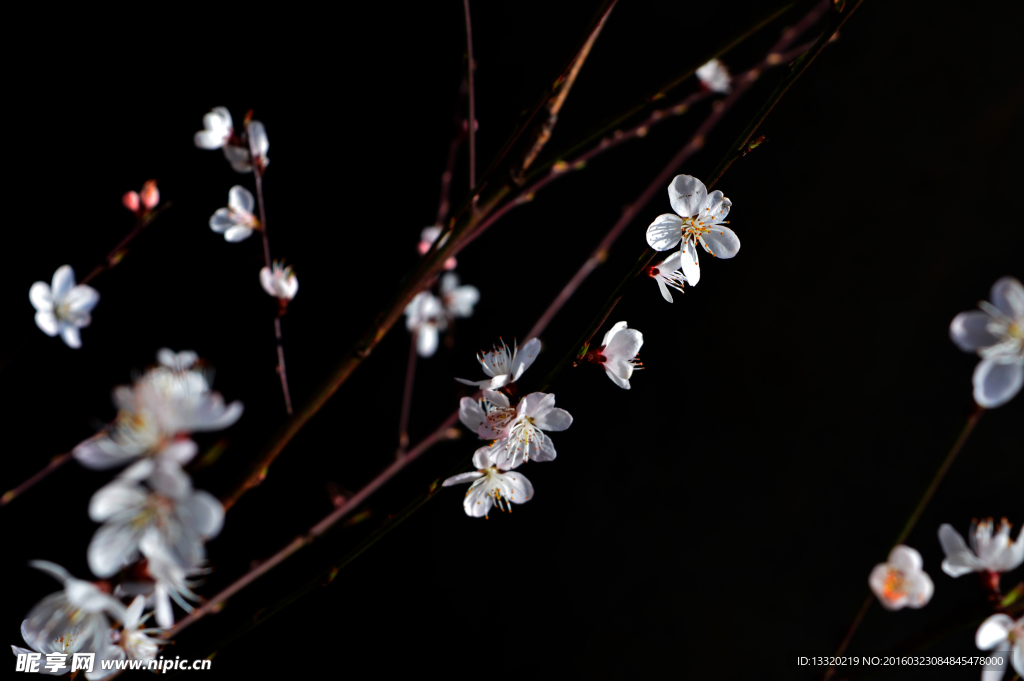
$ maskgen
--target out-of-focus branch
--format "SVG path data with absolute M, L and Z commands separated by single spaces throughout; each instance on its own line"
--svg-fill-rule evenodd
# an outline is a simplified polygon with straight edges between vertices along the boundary
M 468 113 L 468 134 L 469 174 L 469 191 L 472 192 L 476 185 L 476 155 L 475 132 L 476 125 L 474 80 L 475 64 L 473 53 L 473 43 L 469 0 L 463 0 L 466 30 L 467 52 Z
M 71 452 L 55 456 L 47 466 L 19 485 L 15 488 L 6 492 L 0 499 L 0 507 L 5 506 L 26 491 L 45 478 L 52 472 L 66 463 L 71 459 Z
M 411 408 L 413 388 L 418 354 L 417 350 L 418 332 L 412 331 L 410 338 L 410 347 L 400 416 L 399 429 L 399 444 L 398 455 L 402 456 L 409 443 L 409 437 L 407 431 Z

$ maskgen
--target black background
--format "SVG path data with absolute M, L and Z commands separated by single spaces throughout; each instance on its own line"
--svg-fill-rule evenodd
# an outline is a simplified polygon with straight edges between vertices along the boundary
M 559 672 L 594 675 L 801 676 L 795 658 L 832 652 L 865 594 L 867 575 L 887 551 L 972 409 L 970 377 L 977 360 L 948 341 L 948 324 L 1006 274 L 1024 278 L 1024 238 L 1015 201 L 1020 185 L 1020 13 L 1007 3 L 975 2 L 970 11 L 868 1 L 776 109 L 761 130 L 771 141 L 735 164 L 718 185 L 734 203 L 730 219 L 744 246 L 733 261 L 704 260 L 702 282 L 668 306 L 650 281 L 637 281 L 612 316 L 644 332 L 643 364 L 626 393 L 589 366 L 566 373 L 552 388 L 575 424 L 555 437 L 559 460 L 527 468 L 536 498 L 486 521 L 463 516 L 460 490 L 445 490 L 336 577 L 235 641 L 225 641 L 341 557 L 473 450 L 470 437 L 437 446 L 369 501 L 367 521 L 333 531 L 181 635 L 168 654 L 193 659 L 213 652 L 215 678 L 278 672 L 345 674 Z M 197 487 L 226 493 L 284 418 L 274 365 L 273 302 L 258 286 L 259 239 L 228 245 L 206 225 L 232 184 L 253 185 L 215 152 L 195 149 L 191 140 L 208 108 L 224 104 L 239 119 L 252 107 L 271 139 L 266 194 L 272 252 L 294 264 L 302 286 L 283 323 L 292 395 L 302 404 L 411 270 L 420 229 L 433 221 L 463 65 L 464 26 L 459 2 L 364 6 L 326 15 L 302 7 L 270 13 L 26 17 L 8 44 L 3 358 L 18 352 L 0 376 L 7 434 L 1 488 L 9 489 L 114 417 L 109 390 L 152 362 L 157 348 L 195 349 L 217 368 L 216 389 L 246 405 L 244 418 L 225 433 L 196 436 L 203 449 L 226 437 L 228 448 L 214 465 L 193 473 Z M 458 322 L 453 344 L 419 365 L 411 423 L 414 443 L 454 409 L 463 390 L 451 377 L 477 377 L 476 349 L 523 334 L 604 233 L 710 112 L 706 102 L 558 182 L 513 212 L 459 256 L 458 273 L 483 295 L 473 318 Z M 209 597 L 331 511 L 329 485 L 354 492 L 392 460 L 409 338 L 400 323 L 226 519 L 223 533 L 207 546 L 214 571 L 198 591 Z M 936 530 L 945 521 L 965 533 L 972 517 L 1002 516 L 1024 525 L 1020 492 L 1022 396 L 986 414 L 907 543 L 921 551 L 937 592 L 926 609 L 888 613 L 873 605 L 850 652 L 879 655 L 945 618 L 965 622 L 922 650 L 933 654 L 972 655 L 977 582 L 944 576 Z M 762 3 L 629 2 L 615 9 L 563 111 L 547 157 L 649 93 L 758 18 Z M 564 65 L 592 18 L 597 3 L 475 3 L 479 166 L 486 167 L 517 120 Z M 24 565 L 32 558 L 52 560 L 87 578 L 88 498 L 111 476 L 70 465 L 3 509 L 6 637 L 18 645 L 20 619 L 56 584 Z M 27 288 L 68 262 L 82 278 L 132 226 L 119 197 L 151 177 L 173 207 L 134 242 L 124 262 L 92 283 L 103 296 L 76 352 L 34 326 Z M 545 350 L 521 383 L 528 392 L 567 350 L 644 245 L 644 229 L 669 204 L 659 193 L 544 335 Z M 682 172 L 705 178 L 780 78 L 773 70 L 734 108 Z M 758 61 L 803 5 L 724 57 L 735 72 Z M 464 150 L 452 193 L 458 203 L 466 188 Z M 692 91 L 692 81 L 677 88 L 668 104 Z M 975 670 L 957 670 L 948 678 L 977 678 Z

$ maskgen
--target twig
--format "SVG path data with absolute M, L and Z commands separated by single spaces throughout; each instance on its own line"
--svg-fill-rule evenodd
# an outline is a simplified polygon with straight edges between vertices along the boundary
M 45 478 L 51 473 L 71 459 L 72 453 L 68 452 L 55 457 L 50 462 L 47 466 L 19 485 L 15 488 L 6 492 L 0 499 L 0 507 L 3 507 Z
M 467 131 L 467 123 L 460 110 L 456 115 L 456 132 L 450 144 L 446 162 L 445 170 L 442 174 L 440 196 L 437 217 L 434 224 L 440 227 L 443 226 L 448 216 L 450 205 L 450 189 L 459 148 L 466 137 Z M 465 89 L 465 80 L 463 85 Z
M 230 508 L 249 489 L 260 484 L 265 478 L 269 467 L 291 440 L 343 384 L 399 319 L 410 301 L 438 273 L 453 250 L 478 225 L 480 220 L 496 207 L 511 189 L 507 184 L 497 189 L 459 224 L 453 227 L 444 246 L 440 246 L 444 232 L 437 239 L 393 297 L 385 309 L 361 336 L 322 385 L 309 397 L 305 404 L 284 423 L 250 467 L 242 481 L 221 500 L 226 508 Z M 456 219 L 460 219 L 466 208 L 484 187 L 481 181 L 456 214 Z M 521 129 L 512 135 L 508 147 L 521 135 Z M 610 0 L 604 12 L 610 11 L 616 0 Z M 575 57 L 563 73 L 567 73 L 575 62 Z M 538 105 L 538 109 L 546 100 L 547 94 Z M 507 147 L 499 156 L 508 152 Z
M 272 271 L 272 265 L 262 184 L 263 174 L 263 168 L 255 149 L 251 149 L 252 164 L 255 181 L 257 199 L 260 216 L 260 229 L 266 268 Z M 278 359 L 277 372 L 280 378 L 287 414 L 291 415 L 293 411 L 286 371 L 281 326 L 281 314 L 280 309 L 274 321 L 277 358 Z
M 960 434 L 932 479 L 927 489 L 894 542 L 894 546 L 901 544 L 907 539 L 933 496 L 978 422 L 985 411 L 984 407 L 976 406 L 967 421 Z M 839 656 L 843 655 L 874 599 L 873 594 L 868 594 L 848 629 L 835 654 Z M 827 681 L 833 676 L 835 669 L 833 665 L 826 670 L 822 681 Z
M 411 407 L 414 380 L 418 354 L 417 349 L 418 333 L 414 330 L 410 336 L 410 347 L 403 398 L 399 427 L 399 446 L 398 455 L 402 457 L 409 443 L 409 438 L 407 430 Z
M 468 116 L 468 134 L 469 174 L 469 191 L 472 192 L 476 185 L 476 156 L 475 133 L 476 124 L 474 80 L 475 63 L 473 55 L 473 44 L 469 0 L 463 0 L 466 30 L 467 52 Z
M 160 214 L 172 205 L 170 201 L 151 211 L 147 211 L 137 217 L 132 230 L 105 256 L 104 261 L 99 264 L 84 278 L 78 283 L 82 285 L 86 284 L 104 271 L 111 269 L 123 259 L 122 250 L 147 226 Z

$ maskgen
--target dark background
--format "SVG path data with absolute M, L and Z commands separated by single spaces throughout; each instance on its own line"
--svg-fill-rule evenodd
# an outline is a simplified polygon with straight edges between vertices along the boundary
M 718 185 L 735 203 L 730 218 L 744 248 L 731 262 L 705 258 L 701 284 L 667 306 L 651 281 L 637 281 L 613 315 L 645 333 L 644 366 L 625 393 L 589 366 L 568 372 L 551 388 L 575 424 L 555 437 L 559 460 L 527 468 L 537 496 L 513 513 L 475 521 L 461 512 L 462 489 L 444 490 L 337 576 L 235 641 L 223 643 L 340 558 L 474 450 L 470 437 L 437 446 L 368 502 L 369 519 L 333 531 L 181 635 L 167 654 L 193 659 L 213 652 L 216 678 L 277 672 L 367 674 L 489 672 L 802 677 L 794 658 L 833 652 L 864 596 L 870 568 L 881 561 L 971 411 L 972 358 L 948 341 L 948 324 L 1006 274 L 1024 278 L 1024 238 L 1013 198 L 1020 188 L 1020 12 L 1000 2 L 971 2 L 970 11 L 868 1 L 761 128 L 770 142 L 736 163 Z M 193 472 L 197 488 L 227 492 L 284 417 L 274 365 L 273 302 L 258 286 L 259 238 L 229 245 L 206 226 L 234 183 L 253 186 L 216 152 L 195 149 L 191 139 L 209 107 L 227 105 L 238 121 L 252 107 L 271 140 L 266 197 L 273 255 L 294 263 L 302 286 L 283 323 L 292 395 L 302 404 L 414 266 L 419 230 L 434 219 L 463 65 L 464 33 L 459 2 L 366 6 L 330 16 L 301 8 L 265 15 L 27 17 L 7 46 L 6 249 L 3 358 L 18 352 L 0 376 L 8 437 L 0 489 L 11 488 L 114 416 L 109 391 L 151 362 L 158 347 L 197 350 L 217 368 L 216 389 L 245 403 L 245 416 L 229 431 L 195 437 L 204 450 L 225 437 L 228 447 L 215 465 Z M 420 363 L 411 422 L 413 442 L 429 433 L 467 391 L 450 379 L 480 373 L 472 353 L 498 339 L 522 336 L 594 245 L 708 114 L 707 101 L 557 183 L 508 216 L 459 256 L 459 274 L 483 295 L 473 318 L 457 323 L 453 346 Z M 207 546 L 214 571 L 198 591 L 208 597 L 331 511 L 329 486 L 355 492 L 393 457 L 409 337 L 400 323 L 276 462 L 266 482 L 229 511 L 223 533 Z M 937 623 L 962 621 L 922 651 L 970 656 L 981 596 L 971 575 L 954 581 L 941 572 L 937 527 L 949 521 L 965 535 L 972 517 L 1002 516 L 1024 525 L 1020 492 L 1022 396 L 986 415 L 907 543 L 921 551 L 937 592 L 926 609 L 888 613 L 873 605 L 850 652 L 881 655 Z M 570 96 L 544 160 L 658 87 L 759 17 L 763 3 L 628 2 L 616 8 Z M 480 167 L 486 167 L 515 123 L 562 67 L 587 28 L 598 3 L 474 3 Z M 20 645 L 19 621 L 56 584 L 24 565 L 32 558 L 52 560 L 87 578 L 88 497 L 111 477 L 70 464 L 5 509 L 5 638 Z M 119 197 L 152 177 L 173 207 L 134 242 L 124 262 L 92 282 L 102 297 L 78 352 L 36 329 L 26 291 L 66 262 L 83 277 L 132 226 Z M 660 193 L 543 336 L 545 350 L 521 383 L 528 393 L 566 351 L 643 246 L 646 226 L 670 205 Z M 739 104 L 681 171 L 705 178 L 780 78 L 771 70 Z M 735 72 L 758 61 L 803 5 L 724 57 Z M 457 204 L 467 185 L 463 154 L 452 193 Z M 690 81 L 669 96 L 669 104 L 693 90 Z M 948 678 L 977 678 L 975 670 L 955 670 Z

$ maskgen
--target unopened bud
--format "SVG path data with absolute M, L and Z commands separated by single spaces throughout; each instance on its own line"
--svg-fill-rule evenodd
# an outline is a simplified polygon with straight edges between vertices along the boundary
M 129 211 L 138 213 L 140 202 L 139 194 L 134 191 L 129 191 L 124 194 L 122 198 L 122 203 Z
M 155 180 L 148 180 L 143 186 L 140 196 L 142 205 L 148 210 L 155 208 L 158 204 L 160 199 L 159 191 Z

